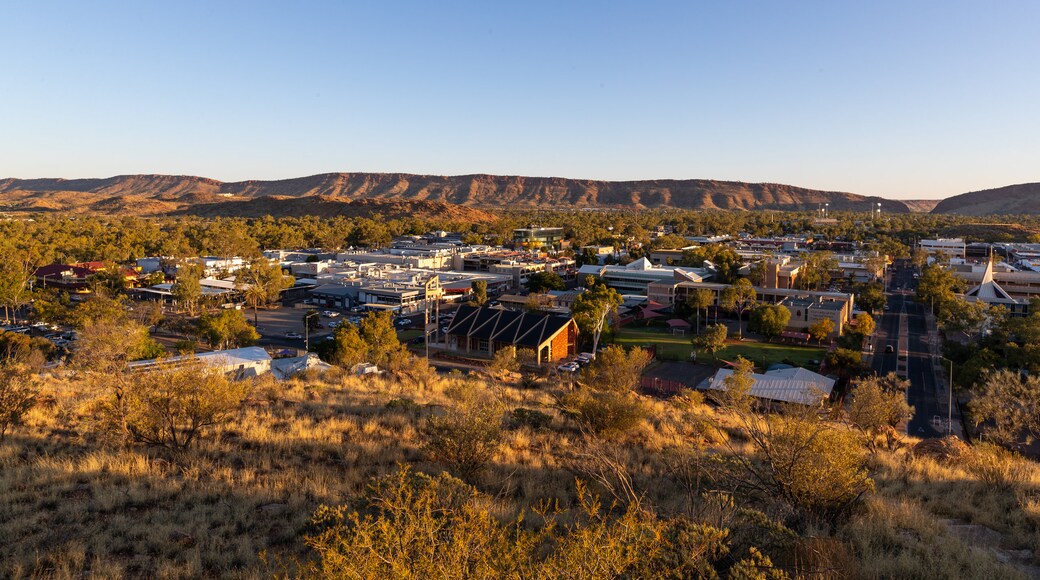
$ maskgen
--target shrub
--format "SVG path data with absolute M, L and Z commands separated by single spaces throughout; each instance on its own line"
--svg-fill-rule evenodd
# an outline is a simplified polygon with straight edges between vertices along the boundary
M 717 568 L 726 565 L 728 531 L 682 519 L 661 519 L 636 505 L 614 517 L 578 482 L 578 503 L 566 526 L 558 521 L 559 512 L 549 509 L 537 510 L 543 523 L 525 526 L 520 516 L 501 522 L 492 515 L 490 498 L 446 474 L 435 476 L 414 473 L 406 468 L 376 481 L 354 508 L 321 506 L 312 519 L 313 532 L 304 539 L 320 558 L 301 569 L 302 578 L 405 578 L 657 578 L 718 577 Z M 773 570 L 768 559 L 753 551 L 753 560 L 736 562 L 736 569 L 764 573 Z
M 544 430 L 548 429 L 552 421 L 552 417 L 544 412 L 523 408 L 517 408 L 510 412 L 510 423 L 513 428 L 526 427 L 536 430 Z
M 4 440 L 8 430 L 21 424 L 23 417 L 34 405 L 38 392 L 35 386 L 35 381 L 30 373 L 13 367 L 0 368 L 0 443 Z
M 1030 465 L 1020 456 L 1014 452 L 994 444 L 981 442 L 973 446 L 969 455 L 966 467 L 973 474 L 988 485 L 1003 489 L 1009 489 L 1017 486 L 1028 480 L 1030 473 Z
M 633 393 L 599 392 L 583 387 L 559 397 L 559 406 L 564 413 L 578 422 L 580 426 L 600 435 L 615 436 L 623 434 L 635 428 L 647 415 L 647 408 Z
M 490 460 L 498 449 L 502 436 L 502 415 L 500 406 L 494 402 L 472 396 L 451 407 L 444 416 L 430 418 L 426 426 L 427 441 L 426 450 L 434 460 L 446 463 L 463 479 L 472 479 Z
M 101 404 L 102 425 L 110 430 L 122 430 L 131 441 L 178 450 L 188 449 L 207 429 L 220 426 L 231 418 L 249 392 L 250 385 L 243 381 L 231 381 L 221 370 L 208 367 L 197 361 L 190 361 L 186 364 L 172 364 L 134 376 L 130 388 L 117 392 Z
M 412 414 L 417 414 L 421 407 L 412 398 L 395 398 L 387 402 L 384 408 L 389 411 L 396 412 L 400 412 Z

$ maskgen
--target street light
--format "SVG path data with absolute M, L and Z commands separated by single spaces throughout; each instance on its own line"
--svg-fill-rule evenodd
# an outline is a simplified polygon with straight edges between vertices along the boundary
M 952 395 L 953 391 L 953 361 L 940 355 L 937 355 L 940 360 L 946 360 L 949 364 L 949 373 L 947 379 L 949 396 L 948 397 L 948 412 L 947 435 L 952 435 L 952 417 L 953 399 Z
M 305 341 L 305 350 L 309 352 L 309 319 L 313 316 L 318 316 L 320 312 L 314 311 L 305 315 L 304 319 Z

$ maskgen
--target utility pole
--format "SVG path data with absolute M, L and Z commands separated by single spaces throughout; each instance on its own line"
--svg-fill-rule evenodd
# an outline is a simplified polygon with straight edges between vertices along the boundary
M 316 311 L 306 314 L 304 318 L 305 342 L 305 350 L 309 353 L 309 319 L 313 316 L 317 316 L 320 314 Z
M 947 378 L 948 388 L 948 412 L 947 435 L 949 436 L 953 434 L 952 425 L 953 393 L 953 361 L 943 356 L 939 356 L 939 360 L 944 360 L 949 363 L 949 373 Z

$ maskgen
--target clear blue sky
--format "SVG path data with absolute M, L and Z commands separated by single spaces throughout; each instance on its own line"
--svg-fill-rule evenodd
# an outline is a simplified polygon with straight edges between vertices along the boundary
M 0 7 L 0 177 L 97 177 L 129 173 L 195 174 L 225 180 L 286 178 L 336 170 L 444 174 L 491 173 L 606 179 L 703 178 L 772 182 L 906 198 L 938 197 L 1014 183 L 1040 181 L 1040 1 L 893 1 L 483 2 L 66 1 L 12 0 Z

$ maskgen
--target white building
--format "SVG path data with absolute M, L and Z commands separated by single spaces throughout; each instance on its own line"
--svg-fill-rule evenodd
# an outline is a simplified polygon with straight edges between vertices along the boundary
M 755 398 L 775 402 L 809 405 L 821 405 L 830 395 L 836 380 L 796 366 L 768 371 L 764 374 L 752 373 L 749 377 L 754 381 L 748 393 Z M 726 390 L 725 379 L 734 372 L 730 369 L 719 369 L 714 376 L 709 378 L 697 388 L 704 390 Z
M 579 284 L 586 275 L 592 275 L 601 279 L 610 287 L 622 294 L 631 294 L 648 295 L 648 286 L 653 283 L 677 281 L 702 282 L 711 275 L 711 271 L 704 268 L 685 268 L 669 266 L 655 266 L 647 258 L 642 258 L 624 266 L 614 265 L 584 265 L 578 270 L 577 277 Z
M 919 248 L 923 250 L 930 255 L 942 254 L 950 258 L 965 258 L 966 245 L 964 240 L 960 238 L 940 238 L 932 240 L 922 239 L 919 243 Z

